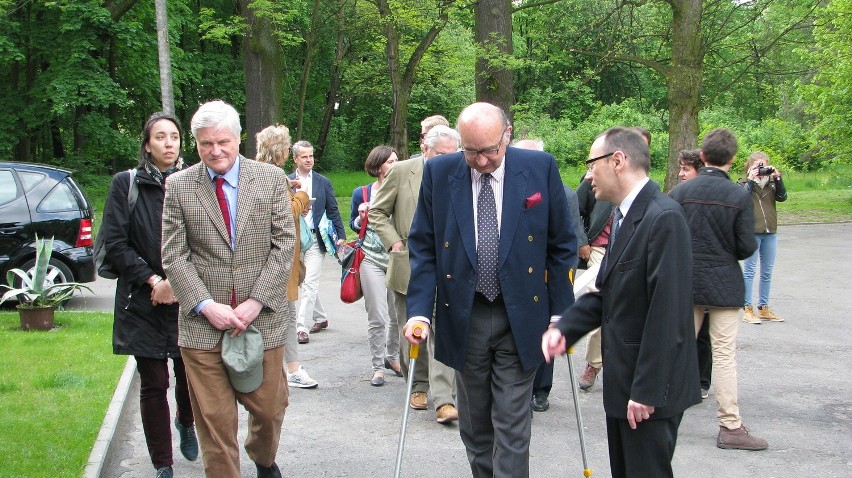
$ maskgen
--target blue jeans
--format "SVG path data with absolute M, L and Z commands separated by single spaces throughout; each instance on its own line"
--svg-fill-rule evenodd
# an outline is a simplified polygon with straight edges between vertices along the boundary
M 772 273 L 775 261 L 777 249 L 777 237 L 776 233 L 759 233 L 754 235 L 759 246 L 752 256 L 748 258 L 744 261 L 743 272 L 745 287 L 745 295 L 744 306 L 751 306 L 752 288 L 756 269 L 757 269 L 758 257 L 760 264 L 760 276 L 758 306 L 764 306 L 768 305 L 771 283 Z

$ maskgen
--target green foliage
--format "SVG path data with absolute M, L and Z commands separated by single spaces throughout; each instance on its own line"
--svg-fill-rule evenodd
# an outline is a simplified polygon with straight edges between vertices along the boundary
M 0 449 L 4 450 L 3 476 L 41 478 L 78 477 L 82 474 L 127 357 L 113 355 L 111 350 L 112 314 L 91 312 L 56 312 L 56 323 L 60 326 L 50 332 L 28 332 L 20 330 L 18 313 L 0 311 L 0 365 L 0 443 Z

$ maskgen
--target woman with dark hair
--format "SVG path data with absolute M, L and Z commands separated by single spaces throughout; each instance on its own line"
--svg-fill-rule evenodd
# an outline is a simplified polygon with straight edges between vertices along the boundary
M 352 194 L 350 227 L 355 231 L 360 233 L 362 226 L 367 228 L 362 246 L 365 256 L 360 268 L 360 277 L 368 319 L 368 334 L 372 358 L 373 375 L 370 385 L 379 386 L 384 385 L 384 372 L 383 367 L 391 370 L 398 376 L 402 376 L 399 361 L 399 337 L 398 324 L 395 313 L 392 291 L 385 286 L 385 276 L 388 264 L 388 251 L 371 225 L 363 223 L 370 205 L 370 199 L 376 195 L 382 186 L 385 176 L 397 159 L 397 153 L 389 146 L 381 145 L 374 148 L 369 154 L 365 162 L 365 170 L 373 177 L 377 178 L 376 182 L 355 189 Z
M 168 359 L 171 358 L 176 382 L 175 395 L 177 414 L 174 423 L 180 436 L 180 451 L 187 460 L 194 461 L 198 455 L 198 446 L 186 377 L 177 342 L 178 330 L 178 306 L 169 279 L 165 277 L 161 261 L 161 226 L 166 177 L 182 169 L 181 149 L 183 132 L 177 117 L 161 112 L 149 116 L 142 132 L 138 166 L 133 177 L 130 170 L 114 175 L 104 209 L 103 221 L 99 233 L 103 234 L 107 260 L 118 272 L 115 300 L 113 336 L 114 354 L 134 355 L 140 377 L 140 411 L 149 454 L 158 478 L 172 478 L 173 464 L 170 413 L 167 395 L 169 384 Z M 135 188 L 139 196 L 132 208 L 128 201 L 130 188 Z

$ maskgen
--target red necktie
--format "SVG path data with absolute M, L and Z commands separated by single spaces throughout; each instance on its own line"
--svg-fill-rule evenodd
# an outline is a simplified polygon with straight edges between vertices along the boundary
M 230 243 L 231 229 L 230 213 L 226 196 L 225 196 L 223 188 L 224 178 L 219 176 L 214 179 L 216 186 L 216 196 L 220 209 L 228 234 Z M 236 301 L 235 290 L 231 289 L 231 306 L 236 307 Z
M 231 229 L 230 213 L 226 196 L 223 189 L 224 177 L 217 177 L 214 179 L 216 186 L 216 195 L 226 229 L 228 233 L 229 241 L 230 243 Z

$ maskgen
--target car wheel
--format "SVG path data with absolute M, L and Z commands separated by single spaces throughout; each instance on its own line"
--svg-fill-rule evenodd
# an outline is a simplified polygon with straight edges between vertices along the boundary
M 73 273 L 64 263 L 57 259 L 51 258 L 48 265 L 45 287 L 51 286 L 55 284 L 71 282 L 75 281 Z M 33 259 L 25 263 L 20 268 L 30 274 L 35 266 L 35 260 Z M 20 287 L 21 283 L 20 279 L 16 279 L 15 287 Z

